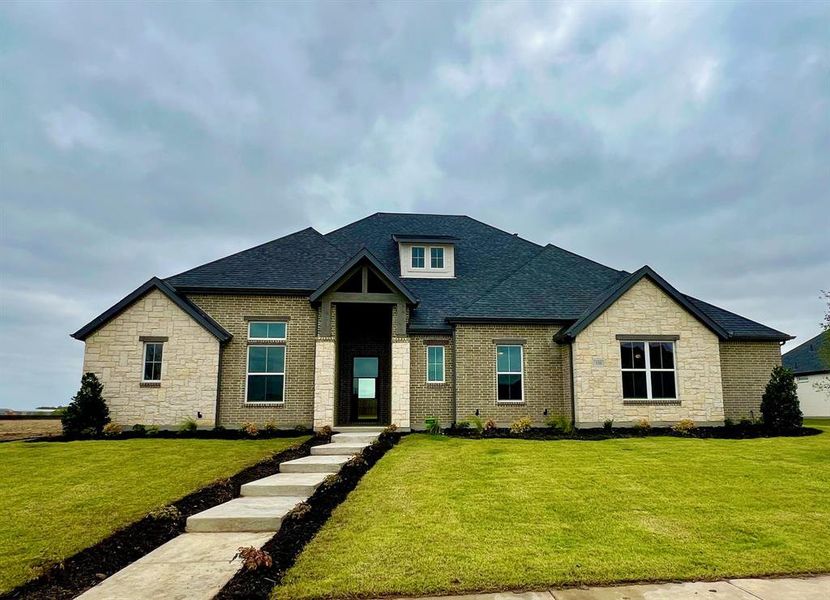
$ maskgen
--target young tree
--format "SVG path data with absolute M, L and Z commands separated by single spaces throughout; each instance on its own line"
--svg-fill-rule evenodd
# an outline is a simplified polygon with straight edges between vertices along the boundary
M 761 410 L 764 426 L 774 431 L 788 431 L 802 427 L 802 416 L 797 395 L 795 377 L 792 371 L 782 366 L 776 366 L 772 371 L 770 380 L 762 397 Z
M 108 408 L 102 395 L 103 385 L 94 373 L 88 372 L 82 376 L 80 389 L 68 406 L 61 419 L 64 435 L 71 437 L 78 437 L 84 435 L 100 435 L 105 425 L 110 422 Z
M 822 364 L 830 368 L 830 291 L 822 291 L 822 295 L 827 302 L 827 306 L 826 313 L 822 322 L 821 326 L 825 334 L 821 341 L 821 345 L 818 351 L 819 358 Z M 827 376 L 812 384 L 818 392 L 822 392 L 830 396 L 830 376 Z

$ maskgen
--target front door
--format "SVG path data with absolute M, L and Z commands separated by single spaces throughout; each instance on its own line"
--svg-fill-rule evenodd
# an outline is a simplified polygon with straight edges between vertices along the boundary
M 377 382 L 379 371 L 379 357 L 354 357 L 352 368 L 352 390 L 351 409 L 352 415 L 356 415 L 358 421 L 375 421 L 379 419 L 378 408 L 378 387 Z

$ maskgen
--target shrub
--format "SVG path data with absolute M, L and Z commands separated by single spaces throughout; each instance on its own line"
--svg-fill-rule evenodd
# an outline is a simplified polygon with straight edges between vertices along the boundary
M 394 423 L 392 423 L 387 427 L 385 428 L 383 433 L 393 433 L 397 431 L 398 429 L 398 425 Z
M 425 428 L 428 433 L 435 435 L 440 434 L 441 430 L 440 421 L 434 418 L 429 418 L 425 420 Z
M 487 432 L 492 432 L 496 430 L 497 428 L 497 424 L 495 420 L 491 418 L 485 422 L 484 426 L 484 430 Z
M 158 435 L 158 434 L 160 430 L 158 426 L 156 425 L 152 425 L 146 428 L 146 435 L 151 437 L 154 436 Z
M 146 433 L 146 429 L 145 425 L 141 424 L 134 424 L 131 429 L 134 433 L 136 433 L 140 435 L 145 435 Z
M 249 437 L 255 437 L 258 435 L 259 431 L 255 423 L 251 422 L 245 422 L 240 426 L 240 431 L 245 435 Z
M 643 417 L 635 421 L 633 425 L 633 429 L 639 433 L 643 434 L 648 432 L 651 428 L 651 424 L 648 418 Z
M 278 425 L 276 419 L 269 419 L 265 424 L 263 430 L 270 434 L 275 434 L 278 430 Z
M 196 431 L 198 427 L 196 422 L 193 418 L 189 417 L 181 422 L 178 428 L 178 433 L 191 433 Z
M 322 427 L 317 431 L 317 437 L 322 438 L 332 437 L 331 436 L 333 432 L 331 426 L 326 425 Z
M 299 502 L 294 508 L 290 510 L 287 516 L 295 519 L 300 520 L 311 512 L 312 508 L 308 502 Z
M 725 418 L 724 421 L 724 427 L 729 428 L 733 428 L 735 427 L 735 423 L 733 419 L 729 418 Z
M 298 433 L 302 434 L 310 431 L 310 429 L 305 425 L 301 424 L 297 424 L 294 428 L 294 430 Z
M 525 416 L 519 418 L 512 423 L 510 427 L 510 432 L 514 434 L 522 434 L 526 433 L 531 430 L 532 426 L 532 422 L 529 416 Z
M 273 562 L 271 555 L 266 550 L 258 549 L 252 545 L 248 547 L 240 547 L 233 559 L 241 558 L 243 562 L 243 567 L 247 570 L 255 570 L 262 567 L 269 568 L 272 566 Z
M 82 435 L 100 435 L 105 425 L 110 421 L 108 408 L 102 395 L 103 386 L 94 373 L 88 372 L 82 376 L 80 389 L 67 407 L 61 421 L 64 435 L 71 437 Z
M 613 428 L 614 419 L 606 419 L 603 424 L 603 429 L 610 432 Z
M 697 427 L 693 420 L 689 419 L 681 419 L 672 426 L 672 430 L 676 433 L 683 435 L 691 435 Z
M 785 367 L 777 366 L 772 370 L 771 377 L 762 396 L 761 409 L 763 425 L 773 431 L 790 431 L 801 427 L 803 421 L 797 394 L 797 389 L 794 373 Z
M 456 423 L 456 428 L 461 430 L 468 429 L 470 426 L 470 422 L 465 420 L 461 420 Z
M 477 435 L 481 435 L 484 430 L 484 426 L 483 422 L 481 418 L 477 416 L 472 416 L 468 418 L 472 425 L 476 431 Z
M 147 515 L 156 520 L 160 520 L 175 521 L 181 518 L 181 513 L 178 508 L 172 505 L 168 505 L 153 510 Z
M 564 416 L 552 416 L 545 420 L 547 426 L 554 431 L 568 434 L 572 432 L 573 428 L 572 422 Z
M 105 425 L 102 431 L 103 435 L 107 437 L 115 437 L 120 435 L 124 432 L 122 426 L 114 422 L 110 422 Z

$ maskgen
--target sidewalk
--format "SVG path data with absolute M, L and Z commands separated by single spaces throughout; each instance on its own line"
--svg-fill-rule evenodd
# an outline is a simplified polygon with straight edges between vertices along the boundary
M 540 592 L 480 594 L 436 598 L 422 598 L 418 600 L 826 600 L 830 599 L 830 575 L 816 577 L 767 579 L 736 579 L 713 582 L 699 582 L 664 584 L 649 584 L 611 587 L 576 588 L 559 590 L 554 589 Z

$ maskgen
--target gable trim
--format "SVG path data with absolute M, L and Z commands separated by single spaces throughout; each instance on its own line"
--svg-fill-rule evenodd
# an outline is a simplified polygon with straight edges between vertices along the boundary
M 383 266 L 377 258 L 367 249 L 363 248 L 343 265 L 319 287 L 310 295 L 309 301 L 313 303 L 317 301 L 355 267 L 362 261 L 365 260 L 385 278 L 386 278 L 393 288 L 405 298 L 407 302 L 414 305 L 418 303 L 417 299 L 407 287 L 402 283 L 400 279 Z
M 81 342 L 122 313 L 140 299 L 153 290 L 158 290 L 179 308 L 215 337 L 222 343 L 229 341 L 232 335 L 196 305 L 179 295 L 174 287 L 157 277 L 153 277 L 121 300 L 75 332 L 70 335 Z

